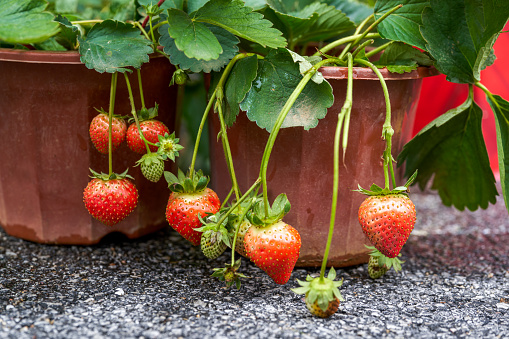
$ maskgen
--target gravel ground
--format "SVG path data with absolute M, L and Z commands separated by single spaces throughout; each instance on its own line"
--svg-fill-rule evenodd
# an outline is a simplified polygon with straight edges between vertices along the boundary
M 242 271 L 253 278 L 244 281 L 241 290 L 223 288 L 224 284 L 210 277 L 211 269 L 229 260 L 227 254 L 215 261 L 206 261 L 197 248 L 192 248 L 170 229 L 135 241 L 111 238 L 97 246 L 45 246 L 13 238 L 0 231 L 0 338 L 282 338 L 385 338 L 445 338 L 454 337 L 477 338 L 509 338 L 509 218 L 502 199 L 488 209 L 474 212 L 459 212 L 441 205 L 438 196 L 421 192 L 412 196 L 417 206 L 419 220 L 414 231 L 402 252 L 405 262 L 402 273 L 396 274 L 392 271 L 379 280 L 373 281 L 367 276 L 367 265 L 338 269 L 338 276 L 345 278 L 341 291 L 346 300 L 335 315 L 328 319 L 317 319 L 308 313 L 302 298 L 289 290 L 296 285 L 295 278 L 304 280 L 307 274 L 316 275 L 319 269 L 296 269 L 288 285 L 278 286 L 252 264 L 244 260 Z

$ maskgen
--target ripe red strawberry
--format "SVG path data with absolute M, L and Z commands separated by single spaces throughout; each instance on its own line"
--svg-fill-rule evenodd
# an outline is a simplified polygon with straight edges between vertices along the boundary
M 201 233 L 194 230 L 199 228 L 203 225 L 198 216 L 204 217 L 208 213 L 215 214 L 219 209 L 221 205 L 220 201 L 216 193 L 208 187 L 203 190 L 191 193 L 181 192 L 172 192 L 167 203 L 166 214 L 166 218 L 171 227 L 196 246 L 200 244 Z
M 247 232 L 244 239 L 246 253 L 249 259 L 253 261 L 256 265 L 264 271 L 278 284 L 283 284 L 287 283 L 299 256 L 301 244 L 301 238 L 296 229 L 282 221 L 278 221 L 273 224 L 266 227 L 262 227 L 252 226 Z
M 140 128 L 146 140 L 154 144 L 156 144 L 159 140 L 158 135 L 164 136 L 167 132 L 169 135 L 169 129 L 165 124 L 158 120 L 150 119 L 151 120 L 140 121 Z M 137 125 L 132 123 L 127 130 L 127 143 L 130 149 L 135 152 L 141 154 L 148 153 L 144 142 L 139 135 Z M 158 149 L 158 147 L 153 145 L 149 145 L 151 152 L 156 152 Z
M 414 205 L 407 195 L 403 194 L 390 194 L 388 195 L 380 195 L 370 196 L 364 200 L 359 209 L 358 216 L 361 227 L 366 235 L 376 248 L 383 254 L 389 258 L 395 258 L 399 253 L 402 247 L 406 242 L 415 225 L 416 219 L 416 211 Z
M 121 221 L 131 213 L 137 205 L 138 199 L 138 192 L 134 184 L 128 178 L 125 174 L 108 176 L 103 174 L 101 176 L 93 171 L 94 177 L 88 184 L 83 193 L 83 200 L 87 209 L 92 216 L 108 226 L 112 226 Z
M 91 140 L 94 145 L 99 152 L 104 154 L 108 154 L 109 126 L 109 118 L 107 114 L 103 112 L 94 117 L 91 122 L 89 128 L 89 132 Z M 127 125 L 121 117 L 117 116 L 112 116 L 112 150 L 117 149 L 119 145 L 123 142 L 126 136 Z

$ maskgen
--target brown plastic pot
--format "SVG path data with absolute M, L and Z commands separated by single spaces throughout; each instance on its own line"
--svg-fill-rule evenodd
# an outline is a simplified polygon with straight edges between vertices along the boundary
M 111 74 L 101 74 L 87 68 L 81 63 L 77 52 L 52 52 L 0 49 L 0 145 L 0 223 L 8 234 L 35 242 L 57 244 L 94 244 L 109 233 L 120 232 L 133 239 L 158 230 L 166 225 L 164 212 L 169 192 L 163 179 L 156 185 L 143 178 L 138 167 L 132 167 L 139 156 L 129 150 L 125 143 L 113 154 L 114 172 L 121 173 L 128 168 L 139 191 L 139 202 L 137 208 L 124 220 L 113 227 L 105 226 L 90 216 L 83 203 L 83 191 L 89 180 L 89 167 L 99 172 L 108 172 L 108 157 L 99 153 L 89 139 L 88 127 L 91 120 L 97 113 L 96 108 L 108 110 Z M 159 117 L 170 130 L 174 130 L 176 90 L 168 86 L 173 68 L 165 57 L 155 57 L 141 67 L 146 106 L 151 107 L 156 101 L 159 105 Z M 124 77 L 119 75 L 115 109 L 115 114 L 130 115 L 131 111 Z M 139 96 L 137 76 L 135 72 L 129 76 L 132 85 L 137 107 L 141 106 Z
M 320 266 L 323 257 L 329 228 L 332 193 L 333 167 L 333 146 L 338 114 L 345 100 L 347 80 L 347 68 L 325 67 L 320 70 L 332 86 L 335 100 L 326 117 L 320 121 L 317 127 L 308 131 L 295 127 L 282 129 L 279 134 L 269 162 L 268 173 L 269 196 L 272 201 L 279 193 L 286 193 L 292 206 L 291 210 L 284 220 L 298 230 L 302 239 L 302 245 L 297 266 Z M 384 187 L 384 180 L 381 156 L 385 147 L 381 134 L 386 112 L 383 92 L 377 77 L 369 68 L 354 68 L 353 99 L 348 147 L 345 157 L 344 166 L 340 166 L 339 197 L 334 234 L 328 264 L 338 268 L 367 262 L 369 258 L 364 244 L 369 244 L 359 225 L 357 211 L 365 196 L 354 191 L 359 185 L 368 189 L 373 182 Z M 395 131 L 393 139 L 393 155 L 397 155 L 405 142 L 410 139 L 422 78 L 436 73 L 433 69 L 420 68 L 410 73 L 392 74 L 385 69 L 381 70 L 386 80 L 390 95 L 392 112 L 392 125 Z M 227 130 L 235 168 L 240 188 L 245 191 L 258 178 L 261 159 L 269 133 L 261 129 L 244 114 L 240 114 L 234 126 Z M 221 145 L 216 139 L 219 128 L 218 118 L 211 119 L 211 185 L 223 199 L 229 191 L 231 184 Z M 396 178 L 403 184 L 399 171 Z

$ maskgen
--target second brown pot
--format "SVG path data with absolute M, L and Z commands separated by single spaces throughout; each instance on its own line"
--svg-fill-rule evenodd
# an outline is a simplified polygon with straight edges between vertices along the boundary
M 297 266 L 320 266 L 323 257 L 329 228 L 332 194 L 334 137 L 338 115 L 345 99 L 347 82 L 347 69 L 339 67 L 325 67 L 320 70 L 332 86 L 335 100 L 326 117 L 320 121 L 317 127 L 307 131 L 297 126 L 280 130 L 267 170 L 269 193 L 271 201 L 280 193 L 286 193 L 292 206 L 291 210 L 284 220 L 298 230 L 302 239 L 302 246 Z M 348 146 L 343 166 L 340 165 L 339 194 L 335 228 L 328 264 L 337 267 L 348 266 L 367 262 L 369 258 L 365 245 L 369 243 L 358 223 L 357 210 L 365 196 L 353 191 L 360 185 L 367 189 L 373 182 L 383 187 L 384 179 L 381 156 L 386 146 L 381 137 L 386 111 L 383 92 L 377 77 L 370 69 L 354 68 L 353 99 Z M 434 71 L 427 68 L 420 68 L 410 73 L 392 74 L 385 69 L 381 70 L 386 80 L 390 95 L 392 112 L 392 125 L 395 131 L 393 139 L 393 155 L 397 156 L 405 142 L 409 140 L 422 81 L 422 77 L 433 75 Z M 227 130 L 239 186 L 244 191 L 253 184 L 259 174 L 261 159 L 269 133 L 261 129 L 241 112 L 233 126 Z M 216 138 L 219 128 L 218 118 L 211 120 L 210 146 L 211 154 L 211 187 L 223 198 L 228 194 L 231 184 L 221 144 Z M 401 176 L 397 173 L 396 178 L 401 181 Z

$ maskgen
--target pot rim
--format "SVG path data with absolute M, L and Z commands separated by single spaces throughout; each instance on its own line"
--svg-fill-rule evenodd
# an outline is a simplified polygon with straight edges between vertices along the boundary
M 78 64 L 85 65 L 81 61 L 79 52 L 75 50 L 69 51 L 56 51 L 34 50 L 28 50 L 9 48 L 0 48 L 0 61 L 30 63 L 61 64 Z M 150 57 L 162 57 L 160 54 L 154 54 Z
M 418 79 L 435 75 L 439 75 L 441 73 L 434 67 L 426 67 L 422 66 L 413 71 L 401 74 L 397 73 L 392 73 L 386 68 L 379 69 L 380 72 L 385 80 L 405 80 Z M 326 79 L 331 79 L 340 80 L 348 78 L 348 67 L 325 66 L 318 69 Z M 380 80 L 377 76 L 370 68 L 364 67 L 353 67 L 353 79 L 362 80 Z

